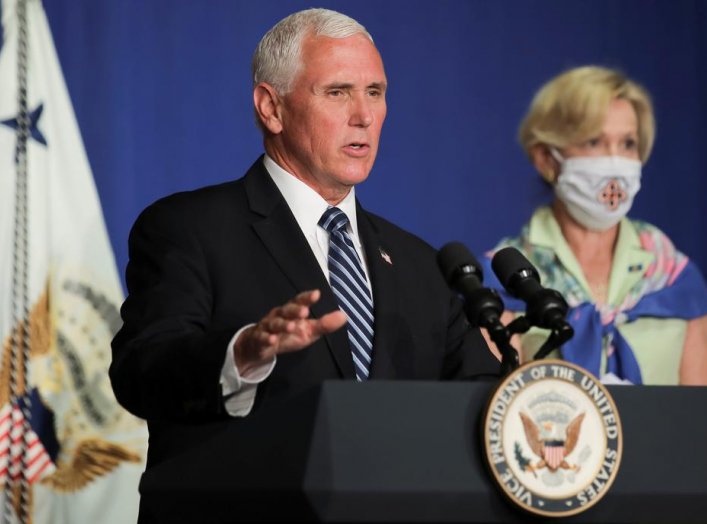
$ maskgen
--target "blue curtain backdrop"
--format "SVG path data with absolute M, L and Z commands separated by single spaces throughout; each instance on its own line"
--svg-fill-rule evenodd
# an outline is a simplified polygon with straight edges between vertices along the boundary
M 644 172 L 643 188 L 630 215 L 658 224 L 707 273 L 707 247 L 704 242 L 707 208 L 703 203 L 707 182 L 707 0 L 449 0 L 445 1 L 361 0 L 355 1 L 320 1 L 314 5 L 339 10 L 361 21 L 372 34 L 382 54 L 389 80 L 388 111 L 379 157 L 369 180 L 358 189 L 363 205 L 418 234 L 437 247 L 451 240 L 464 241 L 477 255 L 493 246 L 500 237 L 515 234 L 536 206 L 551 196 L 528 162 L 516 140 L 517 127 L 535 90 L 547 79 L 566 68 L 592 63 L 618 67 L 645 85 L 654 97 L 658 125 L 657 144 Z M 253 122 L 249 68 L 252 52 L 263 33 L 286 14 L 313 5 L 311 1 L 200 0 L 45 0 L 45 6 L 94 174 L 121 273 L 127 261 L 127 233 L 137 215 L 146 205 L 165 194 L 240 177 L 262 150 L 260 136 Z

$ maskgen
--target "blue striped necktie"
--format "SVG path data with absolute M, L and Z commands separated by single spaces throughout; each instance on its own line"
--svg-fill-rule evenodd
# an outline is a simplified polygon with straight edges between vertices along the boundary
M 328 264 L 330 283 L 341 309 L 345 312 L 348 318 L 347 328 L 357 379 L 361 381 L 368 379 L 373 343 L 373 303 L 369 286 L 360 260 L 346 229 L 349 220 L 345 213 L 336 207 L 328 207 L 317 224 L 330 233 L 329 244 Z

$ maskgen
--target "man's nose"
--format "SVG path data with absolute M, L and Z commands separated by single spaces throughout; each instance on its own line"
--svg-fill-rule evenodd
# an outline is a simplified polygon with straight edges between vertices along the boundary
M 352 100 L 350 120 L 350 125 L 360 127 L 368 127 L 373 123 L 374 115 L 370 103 L 365 94 L 359 94 L 354 96 Z

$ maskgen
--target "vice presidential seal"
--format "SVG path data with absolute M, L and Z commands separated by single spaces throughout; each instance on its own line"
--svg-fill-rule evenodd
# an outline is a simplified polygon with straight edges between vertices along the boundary
M 531 362 L 520 367 L 506 377 L 493 394 L 487 407 L 483 425 L 485 454 L 492 475 L 502 490 L 513 503 L 530 512 L 545 516 L 566 516 L 580 513 L 598 502 L 606 493 L 616 477 L 622 453 L 622 429 L 617 409 L 609 393 L 596 377 L 582 368 L 564 361 L 547 359 Z

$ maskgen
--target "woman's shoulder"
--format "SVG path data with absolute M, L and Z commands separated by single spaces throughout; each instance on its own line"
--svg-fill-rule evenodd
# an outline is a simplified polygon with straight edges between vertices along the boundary
M 661 273 L 665 274 L 668 280 L 674 280 L 684 269 L 689 263 L 689 258 L 677 248 L 673 242 L 665 232 L 658 227 L 646 221 L 634 219 L 629 219 L 628 222 L 634 230 L 641 249 L 653 255 L 653 261 L 647 272 L 647 276 L 657 273 Z
M 642 248 L 645 250 L 653 252 L 662 252 L 666 254 L 675 255 L 680 253 L 677 249 L 672 241 L 666 233 L 658 227 L 648 222 L 637 219 L 628 219 L 628 223 L 632 226 L 636 233 Z
M 690 294 L 705 295 L 707 288 L 700 270 L 689 257 L 678 249 L 666 233 L 656 226 L 643 220 L 630 219 L 629 223 L 633 227 L 641 249 L 652 254 L 652 261 L 646 269 L 643 276 L 644 283 L 647 287 L 645 291 L 655 291 L 678 284 L 690 290 Z

